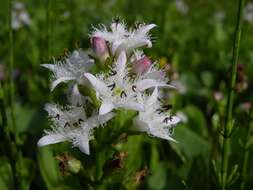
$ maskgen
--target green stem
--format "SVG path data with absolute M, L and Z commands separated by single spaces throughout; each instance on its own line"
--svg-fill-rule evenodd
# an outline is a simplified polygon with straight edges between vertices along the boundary
M 221 186 L 222 190 L 225 190 L 226 188 L 228 172 L 227 170 L 228 168 L 228 157 L 229 159 L 228 150 L 230 137 L 233 125 L 232 113 L 233 107 L 233 102 L 235 93 L 235 89 L 237 72 L 237 67 L 239 51 L 240 40 L 241 36 L 242 18 L 243 10 L 244 0 L 239 0 L 238 12 L 237 17 L 237 22 L 235 32 L 234 42 L 233 47 L 232 70 L 231 75 L 231 81 L 228 96 L 226 110 L 226 115 L 224 125 L 222 150 L 221 165 Z
M 11 138 L 11 132 L 10 134 L 8 123 L 5 104 L 3 97 L 3 89 L 1 83 L 0 85 L 0 90 L 1 88 L 0 95 L 0 104 L 1 126 L 3 128 L 4 136 L 4 142 L 6 143 L 5 147 L 6 155 L 7 155 L 9 159 L 12 172 L 13 179 L 14 185 L 14 189 L 18 190 L 19 188 L 19 180 L 17 170 L 17 166 L 16 153 L 17 151 L 15 143 Z
M 46 43 L 45 54 L 46 60 L 48 60 L 49 56 L 49 44 L 50 28 L 50 0 L 46 0 L 46 34 L 45 38 L 46 36 L 45 43 Z
M 12 0 L 9 0 L 9 13 L 8 17 L 9 33 L 9 91 L 10 111 L 12 124 L 12 128 L 16 127 L 15 126 L 15 122 L 14 107 L 14 84 L 12 75 L 14 66 L 14 61 L 13 44 L 13 38 L 12 21 Z
M 244 151 L 242 167 L 241 176 L 241 180 L 240 189 L 243 190 L 245 189 L 245 187 L 247 175 L 248 162 L 249 156 L 249 148 L 251 144 L 250 141 L 251 133 L 253 129 L 252 127 L 253 127 L 252 119 L 253 115 L 253 107 L 252 105 L 249 113 L 248 127 L 247 130 L 247 135 L 244 146 Z

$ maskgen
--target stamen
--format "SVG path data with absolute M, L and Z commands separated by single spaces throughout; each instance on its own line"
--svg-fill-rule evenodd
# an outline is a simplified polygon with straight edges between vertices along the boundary
M 78 127 L 79 123 L 78 125 L 78 122 L 77 122 L 73 123 L 74 128 L 75 127 Z
M 133 85 L 132 88 L 133 92 L 136 92 L 136 87 L 137 89 L 136 85 Z
M 64 126 L 65 129 L 67 126 L 70 127 L 70 125 L 67 121 Z
M 160 114 L 164 112 L 164 110 L 162 109 L 157 109 L 156 112 L 157 110 L 158 114 Z
M 83 121 L 84 123 L 84 120 L 80 118 L 78 121 L 78 122 L 80 125 Z
M 117 73 L 118 72 L 114 70 L 110 70 L 109 73 L 110 76 L 115 76 Z
M 108 85 L 108 89 L 109 87 L 111 91 L 115 88 L 116 84 L 114 83 L 110 85 Z
M 172 107 L 172 105 L 170 104 L 166 104 L 168 105 L 163 105 L 162 108 L 166 111 L 171 109 Z
M 60 119 L 60 115 L 58 114 L 53 118 L 56 118 L 58 121 Z
M 126 95 L 125 91 L 122 91 L 120 95 L 121 98 L 123 98 L 123 96 L 127 97 L 127 93 Z
M 163 121 L 163 122 L 167 124 L 169 119 L 167 116 Z

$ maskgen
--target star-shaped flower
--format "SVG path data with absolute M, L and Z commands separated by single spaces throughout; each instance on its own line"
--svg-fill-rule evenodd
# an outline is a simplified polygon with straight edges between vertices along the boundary
M 99 126 L 99 125 L 104 123 L 111 119 L 114 115 L 111 113 L 101 116 L 96 115 L 89 118 L 87 118 L 85 113 L 83 107 L 78 107 L 70 106 L 64 109 L 55 104 L 47 104 L 45 108 L 50 118 L 53 123 L 51 131 L 45 131 L 46 135 L 41 138 L 38 142 L 38 146 L 43 146 L 57 143 L 65 141 L 71 141 L 74 147 L 78 147 L 82 152 L 89 155 L 90 154 L 89 147 L 89 141 L 94 138 L 92 134 L 94 128 Z
M 53 72 L 53 76 L 52 80 L 51 89 L 52 90 L 59 84 L 63 82 L 71 81 L 75 81 L 76 83 L 80 82 L 85 72 L 89 71 L 89 70 L 91 66 L 94 61 L 88 57 L 85 53 L 80 50 L 75 50 L 71 55 L 63 60 L 59 61 L 58 62 L 57 60 L 55 64 L 42 64 L 43 67 L 47 68 Z
M 128 71 L 126 54 L 123 50 L 119 56 L 116 62 L 113 66 L 108 74 L 100 74 L 96 76 L 86 72 L 85 76 L 90 82 L 94 88 L 96 92 L 97 96 L 102 102 L 99 112 L 100 115 L 105 114 L 115 109 L 120 108 L 131 109 L 139 111 L 144 111 L 144 106 L 137 101 L 137 97 L 139 93 L 144 91 L 149 88 L 158 86 L 169 87 L 166 83 L 151 79 L 132 78 Z
M 152 45 L 151 38 L 148 33 L 148 32 L 157 25 L 153 24 L 147 24 L 149 25 L 142 24 L 138 25 L 135 29 L 129 30 L 127 29 L 126 25 L 122 22 L 113 22 L 111 25 L 111 31 L 108 31 L 106 27 L 104 25 L 101 29 L 95 28 L 92 34 L 91 33 L 91 37 L 97 37 L 105 39 L 106 41 L 110 43 L 111 47 L 111 51 L 113 55 L 118 54 L 118 56 L 121 51 L 124 51 L 128 53 L 132 52 L 133 49 L 143 47 L 145 46 L 150 48 Z
M 157 87 L 155 88 L 151 96 L 148 97 L 146 96 L 139 97 L 141 103 L 142 101 L 145 106 L 145 111 L 143 112 L 139 112 L 139 114 L 134 120 L 134 128 L 132 129 L 143 132 L 147 132 L 149 135 L 168 140 L 172 141 L 176 141 L 170 136 L 172 136 L 173 128 L 176 124 L 180 122 L 180 118 L 176 116 L 172 116 L 169 112 L 170 105 L 161 105 L 161 104 L 158 100 L 158 96 L 159 96 Z

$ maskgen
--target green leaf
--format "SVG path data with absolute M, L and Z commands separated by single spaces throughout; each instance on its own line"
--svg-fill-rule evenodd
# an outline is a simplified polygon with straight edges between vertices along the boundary
M 7 190 L 14 189 L 13 184 L 12 174 L 11 171 L 11 167 L 6 158 L 2 157 L 0 159 L 0 189 L 3 190 Z
M 38 159 L 40 171 L 44 181 L 45 182 L 48 189 L 53 189 L 59 185 L 59 173 L 57 172 L 58 170 L 56 159 L 55 159 L 51 150 L 50 147 L 41 147 L 43 148 L 39 148 L 38 155 Z
M 156 168 L 151 170 L 151 174 L 152 173 L 148 180 L 148 184 L 150 188 L 151 189 L 156 190 L 160 190 L 165 189 L 167 175 L 166 174 L 166 165 L 163 163 L 158 163 L 156 166 Z
M 178 125 L 175 129 L 175 134 L 174 136 L 178 143 L 174 143 L 174 146 L 177 146 L 188 159 L 192 159 L 196 156 L 201 155 L 204 157 L 209 157 L 211 148 L 211 144 L 206 140 L 202 137 L 196 133 L 192 131 L 187 127 L 184 125 Z
M 17 164 L 18 164 L 20 172 L 21 183 L 21 187 L 20 189 L 24 190 L 28 190 L 30 189 L 30 185 L 32 181 L 35 176 L 35 163 L 32 159 L 26 158 L 21 158 L 23 159 L 19 160 Z
M 207 127 L 204 115 L 201 110 L 197 107 L 192 105 L 188 105 L 184 110 L 184 113 L 187 115 L 188 119 L 188 126 L 190 126 L 191 130 L 192 130 L 204 137 L 207 137 L 208 135 Z

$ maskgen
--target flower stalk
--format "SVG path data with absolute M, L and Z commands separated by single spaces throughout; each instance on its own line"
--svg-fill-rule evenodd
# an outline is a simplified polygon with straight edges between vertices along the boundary
M 251 138 L 251 133 L 253 129 L 252 127 L 253 125 L 252 121 L 253 111 L 253 107 L 252 104 L 249 112 L 249 116 L 247 130 L 247 136 L 245 142 L 242 146 L 244 150 L 243 160 L 242 164 L 241 179 L 240 189 L 242 190 L 245 189 L 245 186 L 247 178 L 247 172 L 249 156 L 249 149 L 251 145 L 252 142 L 250 136 Z
M 11 138 L 11 134 L 9 128 L 6 110 L 6 105 L 5 107 L 3 88 L 1 84 L 0 85 L 0 90 L 1 88 L 0 95 L 0 112 L 1 118 L 0 122 L 4 135 L 4 141 L 6 144 L 6 148 L 5 150 L 7 155 L 8 155 L 12 172 L 13 177 L 14 187 L 15 189 L 19 189 L 19 180 L 17 170 L 17 165 L 16 154 L 17 150 L 15 144 L 15 143 Z
M 231 136 L 231 132 L 233 128 L 233 117 L 232 119 L 233 104 L 235 92 L 236 83 L 237 69 L 240 42 L 241 36 L 242 20 L 243 10 L 244 0 L 239 0 L 237 19 L 236 27 L 235 32 L 233 48 L 232 67 L 231 78 L 229 90 L 228 95 L 226 110 L 226 113 L 222 137 L 223 137 L 221 161 L 221 168 L 220 172 L 221 176 L 221 182 L 220 180 L 221 185 L 221 189 L 224 190 L 227 188 L 228 171 L 228 163 L 229 155 L 228 151 L 230 136 Z

